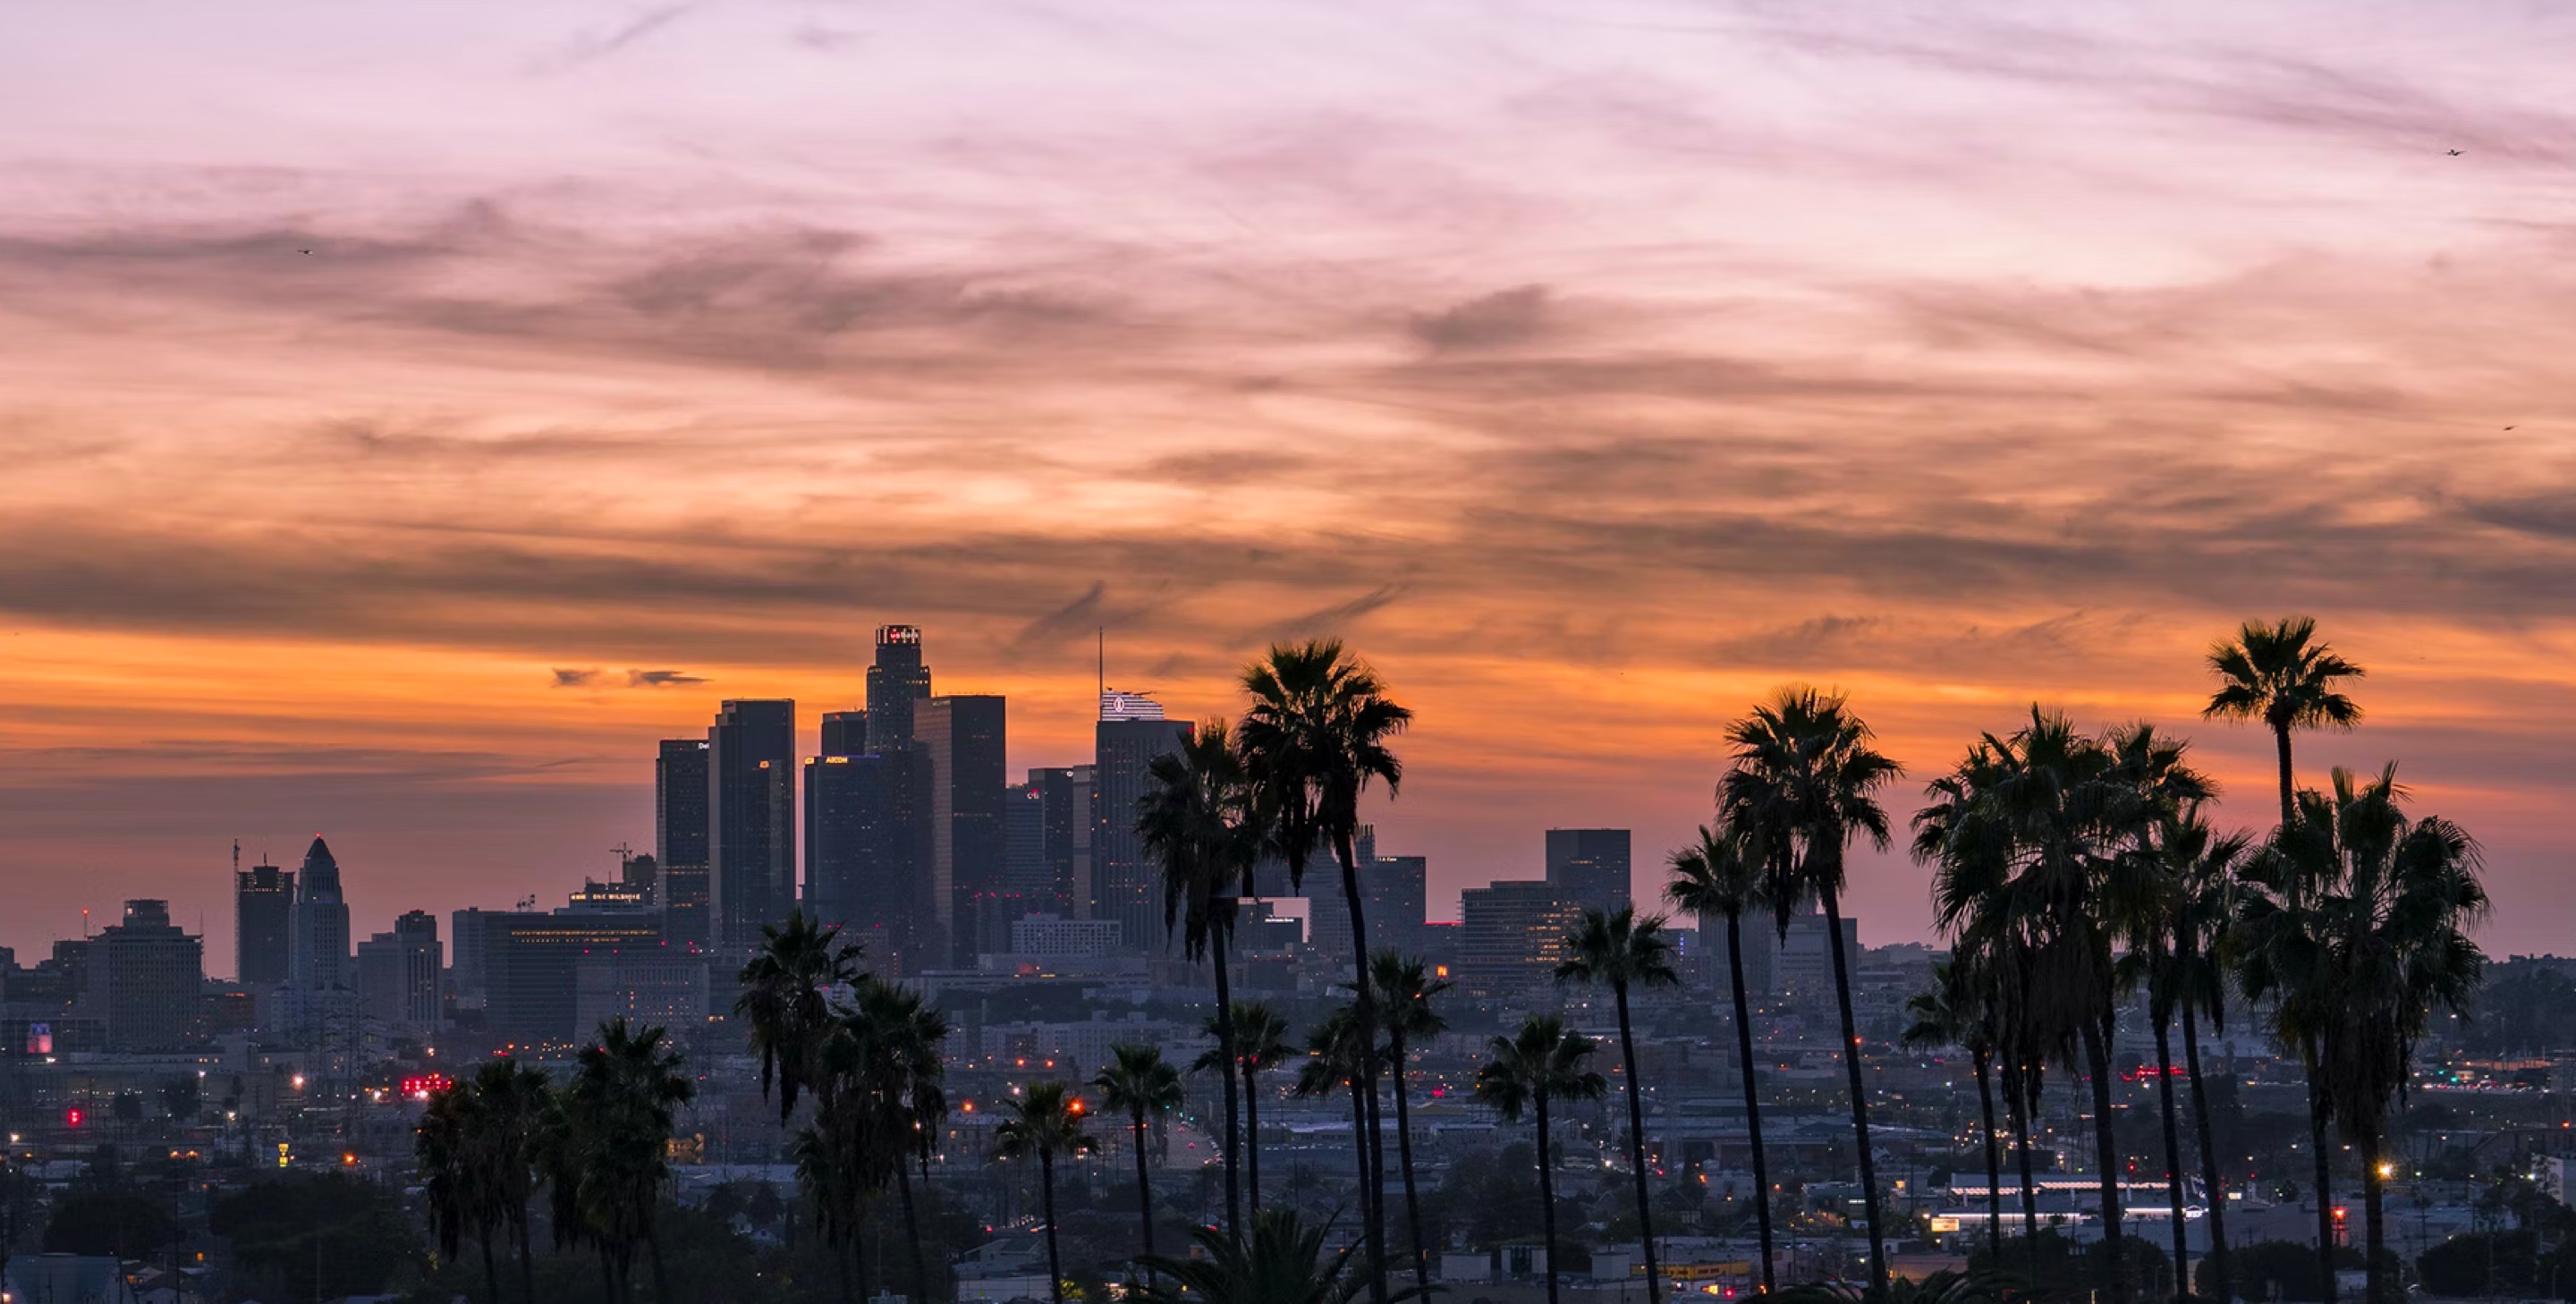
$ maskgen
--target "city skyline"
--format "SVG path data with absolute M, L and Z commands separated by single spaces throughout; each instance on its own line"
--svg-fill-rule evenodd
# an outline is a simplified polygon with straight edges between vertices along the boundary
M 2205 648 L 2244 620 L 2305 612 L 2365 667 L 2363 728 L 2301 741 L 2301 781 L 2396 760 L 2418 801 L 2481 839 L 2498 910 L 2480 937 L 2495 954 L 2568 949 L 2564 790 L 2576 782 L 2564 369 L 2569 116 L 2547 91 L 2575 15 L 2312 5 L 2172 7 L 2150 28 L 2112 13 L 1966 4 L 1936 14 L 1618 3 L 1584 9 L 1426 5 L 1398 24 L 1363 8 L 1250 5 L 1225 16 L 1113 5 L 1090 21 L 890 4 L 859 25 L 819 10 L 542 4 L 491 13 L 280 6 L 222 16 L 171 3 L 26 16 L 0 65 L 0 703 L 0 847 L 15 895 L 0 941 L 25 953 L 137 898 L 205 915 L 219 966 L 229 842 L 277 863 L 327 833 L 369 932 L 403 910 L 553 897 L 653 833 L 636 759 L 732 699 L 793 698 L 810 717 L 864 704 L 868 629 L 881 618 L 932 629 L 943 686 L 1011 697 L 1010 774 L 1088 756 L 1098 629 L 1115 684 L 1157 688 L 1177 719 L 1236 713 L 1230 675 L 1273 637 L 1343 633 L 1418 713 L 1402 800 L 1371 809 L 1388 847 L 1428 856 L 1434 909 L 1493 876 L 1535 877 L 1546 826 L 1633 828 L 1641 877 L 1706 814 L 1725 721 L 1783 681 L 1841 686 L 1910 772 L 1890 807 L 2037 700 L 2093 726 L 2142 716 L 2187 733 L 2232 795 L 2221 822 L 2262 828 L 2270 749 L 2258 729 L 2199 722 Z M 1924 873 L 1896 858 L 1860 858 L 1852 907 L 1881 939 L 1922 935 Z

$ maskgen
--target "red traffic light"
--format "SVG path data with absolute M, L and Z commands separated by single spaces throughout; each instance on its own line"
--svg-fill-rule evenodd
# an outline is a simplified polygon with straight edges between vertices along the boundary
M 85 1110 L 74 1106 L 66 1111 L 66 1122 L 69 1127 L 82 1127 L 86 1117 Z

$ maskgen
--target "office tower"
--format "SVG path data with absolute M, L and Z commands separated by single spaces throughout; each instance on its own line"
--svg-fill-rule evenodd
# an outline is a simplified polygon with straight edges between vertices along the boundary
M 1373 837 L 1360 845 L 1357 870 L 1371 951 L 1392 948 L 1407 956 L 1419 955 L 1426 915 L 1427 858 L 1420 856 L 1375 856 Z M 1304 883 L 1313 945 L 1325 956 L 1347 965 L 1353 957 L 1349 913 L 1338 860 L 1327 850 L 1308 863 Z
M 707 1028 L 711 1003 L 709 962 L 703 956 L 618 947 L 606 954 L 582 956 L 574 963 L 574 1029 L 588 1031 L 622 1016 L 634 1027 L 662 1027 L 676 1044 L 686 1047 Z
M 480 912 L 481 952 L 477 966 L 482 980 L 486 1026 L 494 1036 L 522 1044 L 566 1044 L 593 1031 L 580 1023 L 581 964 L 633 957 L 654 958 L 672 955 L 660 945 L 660 924 L 651 913 L 632 909 L 566 909 L 549 912 Z
M 1046 793 L 1041 785 L 1034 782 L 1008 785 L 1003 798 L 1004 849 L 1004 891 L 1025 903 L 1027 912 L 1070 916 L 1055 895 L 1055 872 L 1047 851 Z
M 1150 781 L 1150 767 L 1155 758 L 1178 753 L 1191 727 L 1188 722 L 1163 719 L 1161 705 L 1142 695 L 1109 690 L 1101 694 L 1101 718 L 1096 725 L 1094 806 L 1091 854 L 1093 917 L 1120 921 L 1130 951 L 1158 950 L 1165 940 L 1157 868 L 1146 854 L 1135 829 L 1139 803 Z
M 790 699 L 724 701 L 707 739 L 710 933 L 715 945 L 728 956 L 746 955 L 760 943 L 762 926 L 781 922 L 795 904 L 793 764 L 796 708 Z
M 173 1051 L 197 1041 L 203 984 L 202 941 L 171 923 L 166 900 L 138 899 L 126 902 L 122 920 L 88 940 L 83 1004 L 89 1016 L 101 1022 L 108 1050 L 126 1052 Z
M 1542 881 L 1506 880 L 1462 892 L 1461 919 L 1453 976 L 1463 990 L 1478 994 L 1509 995 L 1551 984 L 1556 964 L 1564 957 L 1564 934 L 1579 921 L 1583 906 L 1560 895 L 1555 885 Z
M 668 739 L 660 741 L 656 764 L 656 836 L 654 854 L 660 866 L 687 865 L 704 866 L 710 862 L 709 775 L 710 742 L 705 739 Z
M 921 748 L 908 746 L 895 753 L 811 757 L 804 762 L 807 835 L 807 900 L 814 916 L 865 947 L 870 968 L 887 975 L 918 971 L 945 961 L 945 951 L 935 951 L 931 903 L 926 890 L 927 822 L 921 798 L 929 792 L 928 761 Z
M 376 933 L 357 947 L 358 990 L 368 1019 L 396 1030 L 419 1031 L 434 1028 L 441 1020 L 440 982 L 443 956 L 435 917 L 416 909 L 397 917 L 393 931 Z
M 450 917 L 449 975 L 460 1008 L 479 1009 L 484 1005 L 486 995 L 483 968 L 484 946 L 488 921 L 500 913 L 476 908 L 454 910 Z
M 1040 889 L 1037 865 L 1013 872 L 1025 873 L 1033 911 L 1055 913 L 1070 918 L 1091 918 L 1089 858 L 1092 814 L 1091 789 L 1094 766 L 1032 768 L 1027 771 L 1027 786 L 1041 810 L 1039 832 L 1045 880 L 1052 886 Z
M 323 838 L 315 836 L 297 874 L 299 895 L 292 915 L 289 985 L 307 991 L 350 987 L 350 913 L 343 897 L 339 866 Z
M 659 862 L 652 854 L 635 853 L 625 855 L 621 862 L 619 887 L 638 896 L 647 909 L 659 909 L 661 900 Z
M 875 663 L 865 672 L 867 752 L 888 753 L 913 743 L 916 737 L 916 704 L 931 695 L 931 673 L 923 659 L 922 634 L 917 626 L 888 624 L 877 629 Z
M 821 725 L 821 755 L 859 755 L 867 753 L 867 713 L 862 710 L 824 713 Z
M 1831 933 L 1821 910 L 1810 907 L 1791 915 L 1785 936 L 1780 936 L 1772 969 L 1779 997 L 1794 1007 L 1828 1009 L 1836 998 Z M 1848 917 L 1841 920 L 1845 953 L 1856 966 L 1861 958 L 1857 919 Z M 1762 924 L 1767 929 L 1775 926 L 1767 917 Z M 1747 919 L 1748 932 L 1755 921 Z M 1748 941 L 1748 959 L 1753 945 Z
M 295 892 L 295 874 L 265 863 L 246 870 L 236 870 L 236 981 L 257 994 L 289 981 L 292 971 L 291 954 Z
M 1583 908 L 1613 913 L 1631 903 L 1631 832 L 1627 829 L 1548 829 L 1545 836 L 1546 880 L 1564 897 Z
M 916 735 L 929 764 L 930 866 L 929 891 L 938 926 L 950 938 L 952 962 L 967 966 L 978 953 L 1005 949 L 1009 922 L 1023 912 L 1006 891 L 1003 798 L 1007 783 L 1005 698 L 999 695 L 951 695 L 927 698 L 917 705 Z

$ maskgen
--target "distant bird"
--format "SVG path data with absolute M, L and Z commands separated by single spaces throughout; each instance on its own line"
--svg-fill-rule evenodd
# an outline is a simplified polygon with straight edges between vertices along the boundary
M 2455 148 L 2447 151 L 2449 156 L 2461 156 L 2465 151 Z
M 313 249 L 306 248 L 298 250 L 299 254 L 310 255 L 313 253 Z
M 2515 429 L 2515 426 L 2508 425 L 2502 429 L 2505 431 L 2511 431 Z

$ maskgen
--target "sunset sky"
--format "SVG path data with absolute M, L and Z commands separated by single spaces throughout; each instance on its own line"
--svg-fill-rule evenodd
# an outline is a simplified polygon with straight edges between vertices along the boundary
M 1155 690 L 1180 716 L 1235 712 L 1231 674 L 1272 638 L 1344 634 L 1419 712 L 1401 798 L 1374 811 L 1384 849 L 1429 854 L 1436 914 L 1467 884 L 1537 874 L 1547 825 L 1633 825 L 1645 862 L 1704 820 L 1726 718 L 1791 679 L 1842 687 L 1912 773 L 1888 801 L 1905 815 L 1978 729 L 2008 730 L 2035 699 L 2093 724 L 2144 717 L 2192 730 L 2240 825 L 2266 820 L 2269 742 L 2249 727 L 2199 723 L 2206 646 L 2244 618 L 2308 612 L 2369 674 L 2360 731 L 2305 740 L 2301 779 L 2396 759 L 2420 806 L 2466 822 L 2491 863 L 2490 951 L 2567 950 L 2576 776 L 2576 129 L 2565 92 L 2576 11 L 2532 4 L 1869 5 L 1379 0 L 1373 3 L 128 3 L 21 6 L 0 20 L 0 933 L 26 960 L 125 896 L 166 896 L 230 974 L 229 847 L 291 860 L 317 830 L 338 850 L 361 936 L 405 909 L 559 901 L 621 841 L 650 846 L 652 740 L 700 731 L 722 697 L 794 696 L 805 724 L 857 702 L 873 625 L 921 623 L 941 690 L 1008 692 L 1013 767 L 1087 758 L 1095 628 L 1106 628 L 1112 684 Z M 1853 907 L 1873 944 L 1923 935 L 1923 871 L 1886 856 L 1857 865 Z

